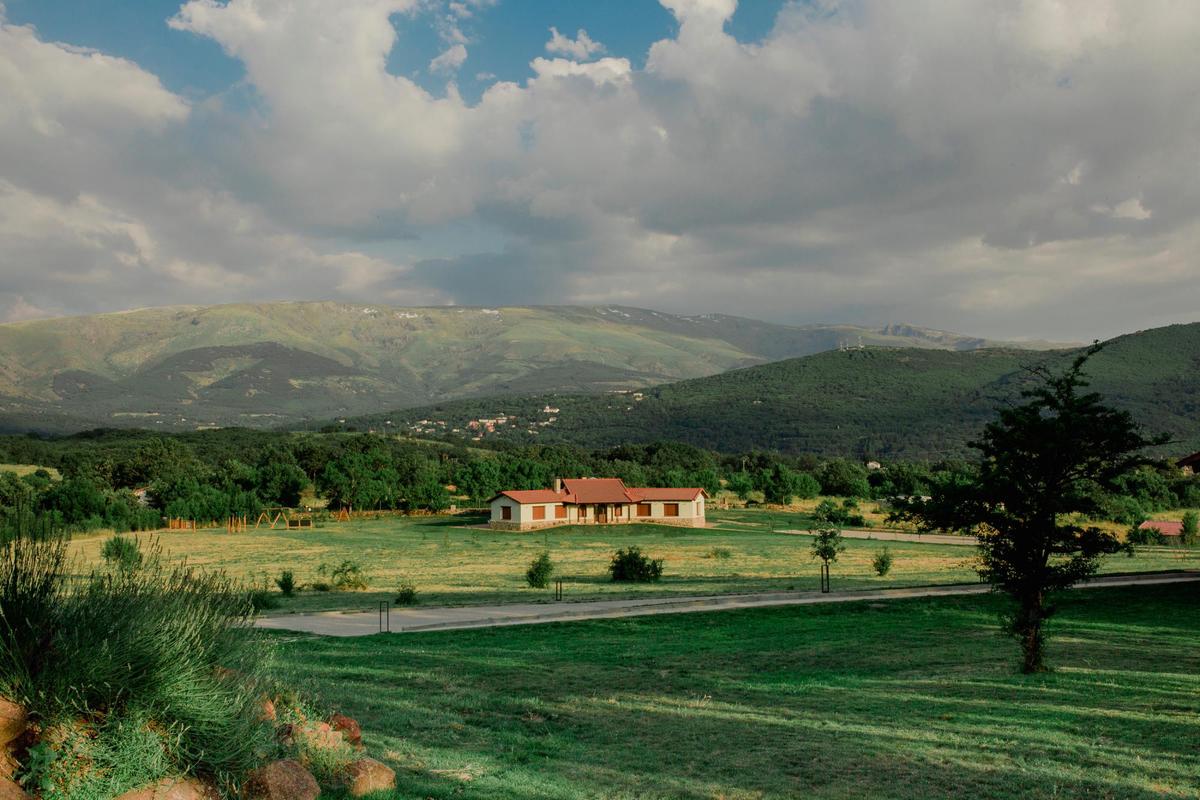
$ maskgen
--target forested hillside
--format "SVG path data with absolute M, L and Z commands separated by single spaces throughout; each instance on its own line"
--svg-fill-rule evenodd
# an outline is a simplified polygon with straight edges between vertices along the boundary
M 967 444 L 1000 405 L 1016 397 L 1033 378 L 1029 369 L 1041 365 L 1057 370 L 1078 353 L 1078 349 L 1038 353 L 1008 349 L 989 349 L 961 352 L 867 347 L 819 354 L 633 392 L 580 396 L 552 395 L 465 401 L 347 421 L 346 426 L 511 441 L 567 441 L 596 447 L 668 439 L 726 452 L 760 449 L 831 456 L 934 459 L 968 454 Z M 1155 329 L 1113 339 L 1089 364 L 1094 388 L 1119 407 L 1127 409 L 1149 430 L 1169 433 L 1178 440 L 1171 448 L 1183 452 L 1200 449 L 1200 323 Z M 472 420 L 504 418 L 503 424 L 471 428 Z
M 908 326 L 877 330 L 841 325 L 794 327 L 722 315 L 680 316 L 626 307 L 401 308 L 321 302 L 289 302 L 206 307 L 184 306 L 0 325 L 0 430 L 70 432 L 99 426 L 186 430 L 215 426 L 273 427 L 468 397 L 549 392 L 588 392 L 645 387 L 863 342 L 879 346 L 969 349 L 987 345 L 986 340 Z

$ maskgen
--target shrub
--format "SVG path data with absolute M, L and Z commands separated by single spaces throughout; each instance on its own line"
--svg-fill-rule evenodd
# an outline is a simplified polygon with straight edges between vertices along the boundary
M 251 606 L 246 590 L 223 575 L 200 573 L 186 566 L 164 566 L 158 546 L 146 550 L 140 569 L 97 571 L 78 579 L 70 574 L 64 537 L 21 533 L 0 547 L 0 615 L 11 624 L 0 626 L 0 690 L 28 708 L 45 730 L 84 719 L 98 731 L 93 763 L 127 763 L 133 751 L 148 752 L 142 734 L 152 722 L 172 772 L 212 775 L 227 788 L 237 776 L 254 766 L 270 739 L 270 731 L 257 717 L 262 671 L 269 660 L 266 641 L 250 626 Z M 124 777 L 138 784 L 161 776 L 139 758 Z M 73 784 L 60 787 L 62 797 L 114 796 Z M 35 779 L 56 775 L 53 758 L 46 756 Z M 68 777 L 73 781 L 100 780 L 93 772 L 74 769 Z M 56 742 L 48 741 L 60 757 L 70 756 Z M 125 730 L 129 747 L 113 732 Z M 108 748 L 112 759 L 99 758 Z
M 703 555 L 704 558 L 714 559 L 727 560 L 732 558 L 732 551 L 727 548 L 713 548 Z
M 880 577 L 884 577 L 889 573 L 893 563 L 894 558 L 889 548 L 886 545 L 883 549 L 875 553 L 872 562 L 872 566 L 876 574 Z
M 296 588 L 294 573 L 292 570 L 283 570 L 275 580 L 275 582 L 281 593 L 286 597 L 291 597 L 294 595 Z
M 323 576 L 328 574 L 332 587 L 342 591 L 365 590 L 368 586 L 365 572 L 358 563 L 350 560 L 344 560 L 337 567 L 330 569 L 327 564 L 321 564 L 318 569 L 318 574 Z
M 248 599 L 254 612 L 276 609 L 280 607 L 280 603 L 271 590 L 265 585 L 249 588 L 247 595 Z
M 1141 528 L 1139 523 L 1131 526 L 1126 535 L 1126 539 L 1127 543 L 1137 545 L 1161 545 L 1165 544 L 1165 538 L 1161 532 L 1154 528 Z
M 554 565 L 550 558 L 548 553 L 544 552 L 534 559 L 525 574 L 526 580 L 529 586 L 533 588 L 543 589 L 547 587 L 551 576 L 554 570 Z
M 395 604 L 399 606 L 409 606 L 417 604 L 417 591 L 415 585 L 410 582 L 405 581 L 400 584 L 397 590 L 397 595 L 395 599 Z
M 637 546 L 632 546 L 627 549 L 618 550 L 613 556 L 609 569 L 614 582 L 649 582 L 658 581 L 661 577 L 663 569 L 663 563 L 661 559 L 655 560 L 643 554 Z
M 314 591 L 323 592 L 329 592 L 332 588 L 331 584 L 327 581 L 319 580 L 309 584 Z
M 133 538 L 118 536 L 114 536 L 106 540 L 101 550 L 101 555 L 105 562 L 113 567 L 121 569 L 135 569 L 141 565 L 143 557 L 137 542 Z
M 1187 511 L 1182 517 L 1182 527 L 1180 541 L 1184 546 L 1191 546 L 1197 543 L 1198 535 L 1198 527 L 1200 527 L 1200 518 L 1195 511 Z
M 837 526 L 858 527 L 867 527 L 867 522 L 860 512 L 857 501 L 853 498 L 845 498 L 840 506 L 832 498 L 826 498 L 819 503 L 813 513 L 813 517 L 819 522 Z

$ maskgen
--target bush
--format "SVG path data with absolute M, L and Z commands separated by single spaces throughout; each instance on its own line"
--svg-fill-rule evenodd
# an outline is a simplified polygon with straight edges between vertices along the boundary
M 1191 546 L 1197 543 L 1198 535 L 1198 527 L 1200 527 L 1200 518 L 1195 511 L 1187 511 L 1182 517 L 1182 527 L 1180 541 L 1184 546 Z
M 26 706 L 45 730 L 55 725 L 71 727 L 80 719 L 99 732 L 126 731 L 128 748 L 115 733 L 96 737 L 93 763 L 102 764 L 105 747 L 119 764 L 132 752 L 150 752 L 142 735 L 150 726 L 163 736 L 158 746 L 172 774 L 208 774 L 227 788 L 256 762 L 270 742 L 270 730 L 258 718 L 262 671 L 269 660 L 266 641 L 249 625 L 252 610 L 246 590 L 223 575 L 201 573 L 185 566 L 165 567 L 157 546 L 144 552 L 140 569 L 98 571 L 78 579 L 70 574 L 64 537 L 21 533 L 0 547 L 0 615 L 11 624 L 0 626 L 0 691 Z M 43 778 L 81 782 L 55 787 L 59 797 L 114 796 L 108 789 L 96 794 L 84 782 L 108 779 L 98 772 L 75 769 L 55 779 L 54 758 L 46 754 Z M 156 768 L 139 760 L 122 773 L 132 785 L 160 777 Z M 79 765 L 61 745 L 48 740 L 58 757 Z
M 113 567 L 121 569 L 135 569 L 141 565 L 143 557 L 137 542 L 130 537 L 115 536 L 106 540 L 101 550 L 101 555 L 105 562 Z
M 550 558 L 548 553 L 544 552 L 535 558 L 525 573 L 526 581 L 531 588 L 543 589 L 547 587 L 551 576 L 554 570 L 554 565 Z
M 858 527 L 868 527 L 867 521 L 859 511 L 858 502 L 853 498 L 845 498 L 840 506 L 832 498 L 826 498 L 819 503 L 813 513 L 813 517 L 819 522 L 837 526 Z
M 296 588 L 294 573 L 292 570 L 285 570 L 274 580 L 281 593 L 286 597 L 291 597 L 294 595 Z
M 397 590 L 397 595 L 394 602 L 398 606 L 409 606 L 417 604 L 417 591 L 415 585 L 406 581 L 400 584 Z
M 660 580 L 663 570 L 663 563 L 661 559 L 655 560 L 643 554 L 637 546 L 632 546 L 627 549 L 618 550 L 613 556 L 609 569 L 613 582 L 651 582 Z
M 251 587 L 246 594 L 248 600 L 250 600 L 250 606 L 254 609 L 254 613 L 263 612 L 269 612 L 272 608 L 276 608 L 280 607 L 280 601 L 277 600 L 274 592 L 269 589 L 264 584 L 259 587 Z
M 727 548 L 713 548 L 703 555 L 703 558 L 727 560 L 732 558 L 732 551 Z
M 320 581 L 315 581 L 310 585 L 313 590 L 319 592 L 329 592 L 332 588 L 331 584 L 327 581 L 319 580 Z
M 889 548 L 886 545 L 883 549 L 875 553 L 872 562 L 872 566 L 876 574 L 880 577 L 884 577 L 889 573 L 893 563 L 894 558 Z
M 1161 532 L 1154 528 L 1140 528 L 1140 522 L 1131 526 L 1127 533 L 1126 538 L 1127 543 L 1137 545 L 1163 545 L 1166 543 L 1165 538 Z
M 324 576 L 328 574 L 332 587 L 342 591 L 356 591 L 365 590 L 368 586 L 365 572 L 358 563 L 350 560 L 343 560 L 341 564 L 331 570 L 327 564 L 321 564 L 318 569 L 318 574 Z

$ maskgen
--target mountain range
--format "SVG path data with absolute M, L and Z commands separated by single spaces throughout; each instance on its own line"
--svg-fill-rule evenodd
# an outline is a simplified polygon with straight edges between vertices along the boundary
M 934 460 L 967 456 L 968 444 L 1001 405 L 1012 402 L 1038 380 L 1037 369 L 1060 371 L 1082 352 L 1079 348 L 1039 352 L 996 347 L 964 351 L 857 346 L 634 391 L 581 395 L 548 394 L 463 400 L 349 420 L 344 424 L 357 429 L 392 430 L 418 436 L 450 436 L 482 441 L 563 442 L 595 448 L 659 440 L 680 441 L 723 452 L 763 450 L 861 458 Z M 1175 441 L 1162 453 L 1182 454 L 1200 450 L 1200 323 L 1164 327 L 1111 339 L 1086 365 L 1092 388 L 1114 405 L 1128 411 L 1151 433 L 1169 433 Z
M 906 325 L 877 329 L 847 325 L 788 326 L 724 315 L 681 316 L 621 306 L 468 308 L 462 307 L 403 308 L 322 302 L 283 302 L 213 306 L 181 306 L 0 324 L 0 430 L 66 432 L 101 426 L 183 430 L 218 426 L 281 427 L 474 397 L 608 392 L 637 389 L 840 348 L 876 347 L 968 351 L 1005 345 L 984 339 Z M 1018 346 L 1040 350 L 1054 345 L 1028 341 Z

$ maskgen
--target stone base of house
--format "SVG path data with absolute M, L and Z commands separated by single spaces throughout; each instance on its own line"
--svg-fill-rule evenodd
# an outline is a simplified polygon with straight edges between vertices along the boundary
M 489 528 L 497 530 L 512 531 L 525 531 L 571 524 L 575 524 L 564 520 L 540 520 L 521 523 L 509 521 L 488 521 Z
M 640 518 L 611 520 L 605 523 L 598 523 L 591 521 L 583 522 L 567 520 L 543 520 L 520 523 L 509 521 L 499 521 L 491 520 L 488 524 L 489 528 L 497 530 L 522 532 L 547 528 L 573 525 L 590 526 L 605 525 L 609 526 L 642 523 L 667 525 L 679 527 L 694 527 L 701 528 L 707 526 L 704 518 L 699 517 L 687 518 L 679 517 L 677 518 Z

